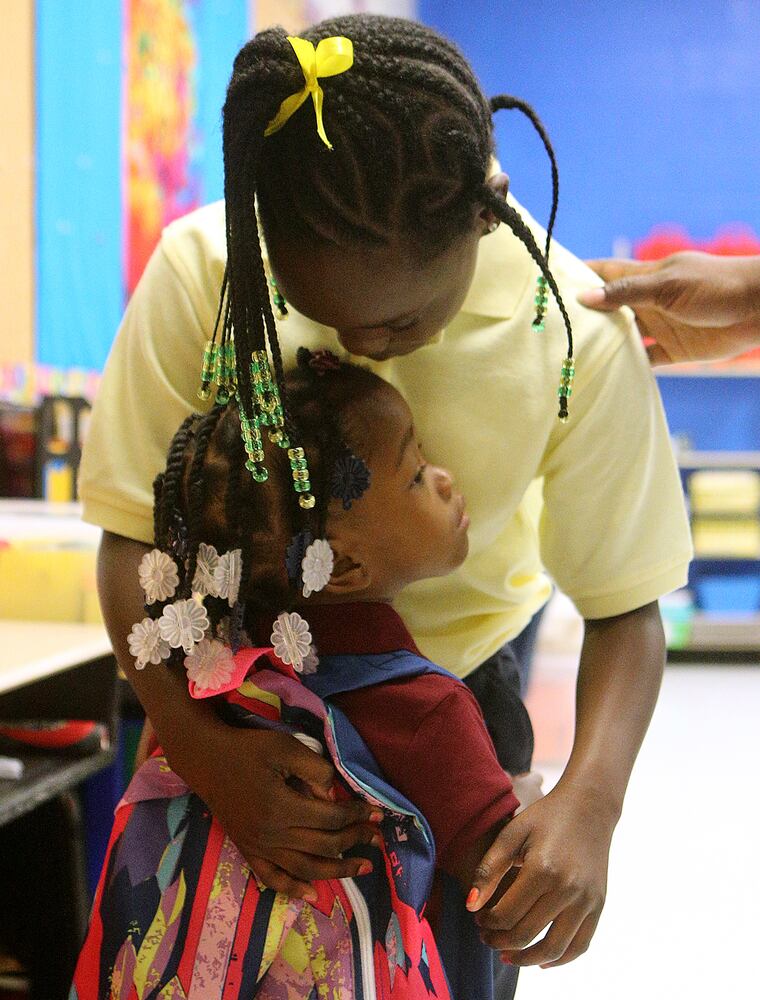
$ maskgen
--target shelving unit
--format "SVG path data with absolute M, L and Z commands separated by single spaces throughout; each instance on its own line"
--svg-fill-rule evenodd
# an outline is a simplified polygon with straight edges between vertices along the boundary
M 689 586 L 695 597 L 697 610 L 691 623 L 691 635 L 687 647 L 670 651 L 669 658 L 673 662 L 698 660 L 706 662 L 741 661 L 760 664 L 760 605 L 746 612 L 723 612 L 710 611 L 700 606 L 700 590 L 708 579 L 752 577 L 760 579 L 760 540 L 755 552 L 753 538 L 756 530 L 760 539 L 760 503 L 753 510 L 691 511 L 692 526 L 697 518 L 702 529 L 714 519 L 716 526 L 728 517 L 736 526 L 746 522 L 749 552 L 735 555 L 700 555 L 698 549 L 689 571 Z M 727 451 L 683 451 L 678 457 L 682 480 L 687 498 L 690 494 L 690 480 L 694 474 L 706 471 L 751 472 L 760 476 L 760 451 L 731 452 Z

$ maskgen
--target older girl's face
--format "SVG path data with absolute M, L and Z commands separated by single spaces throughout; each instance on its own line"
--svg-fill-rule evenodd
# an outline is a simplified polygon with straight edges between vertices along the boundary
M 440 333 L 459 311 L 467 295 L 475 270 L 479 241 L 495 218 L 486 210 L 475 211 L 471 228 L 442 254 L 424 265 L 412 263 L 402 247 L 368 247 L 344 248 L 325 243 L 313 245 L 270 236 L 268 247 L 271 267 L 280 291 L 295 310 L 317 323 L 336 330 L 339 341 L 349 353 L 379 361 L 415 351 Z M 489 180 L 489 185 L 506 196 L 508 180 L 505 174 L 497 174 Z
M 321 325 L 335 329 L 340 343 L 351 354 L 380 361 L 414 351 L 435 337 L 459 311 L 470 287 L 476 263 L 479 235 L 473 232 L 428 264 L 421 267 L 405 263 L 403 253 L 386 248 L 358 248 L 354 253 L 326 244 L 306 255 L 302 248 L 282 244 L 270 248 L 270 261 L 280 292 L 294 309 Z

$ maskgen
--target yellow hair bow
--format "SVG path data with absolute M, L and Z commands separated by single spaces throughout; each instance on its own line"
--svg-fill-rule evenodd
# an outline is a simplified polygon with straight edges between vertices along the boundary
M 268 136 L 278 131 L 299 108 L 311 94 L 315 108 L 318 134 L 330 150 L 334 149 L 326 135 L 323 122 L 322 111 L 324 93 L 318 82 L 318 78 L 337 75 L 346 71 L 353 65 L 353 43 L 348 37 L 336 36 L 321 40 L 315 48 L 312 42 L 298 37 L 288 36 L 288 40 L 293 48 L 303 71 L 305 80 L 304 88 L 283 101 L 276 116 L 269 123 L 263 135 Z

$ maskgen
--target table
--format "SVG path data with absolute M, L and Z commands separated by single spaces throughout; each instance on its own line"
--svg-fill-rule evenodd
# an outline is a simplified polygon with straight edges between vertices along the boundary
M 78 802 L 72 791 L 85 779 L 114 763 L 117 708 L 117 666 L 104 628 L 100 625 L 65 623 L 0 621 L 0 719 L 92 719 L 106 724 L 111 739 L 110 745 L 78 759 L 53 752 L 20 751 L 14 754 L 25 762 L 24 776 L 18 781 L 0 780 L 0 933 L 29 971 L 34 985 L 33 996 L 65 1000 L 74 964 L 86 929 L 89 907 L 84 864 L 84 830 Z

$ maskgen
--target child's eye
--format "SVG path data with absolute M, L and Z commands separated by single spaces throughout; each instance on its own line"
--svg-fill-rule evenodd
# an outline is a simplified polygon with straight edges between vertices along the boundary
M 424 473 L 427 467 L 427 464 L 422 464 L 418 470 L 413 480 L 413 485 L 421 485 L 424 480 Z

